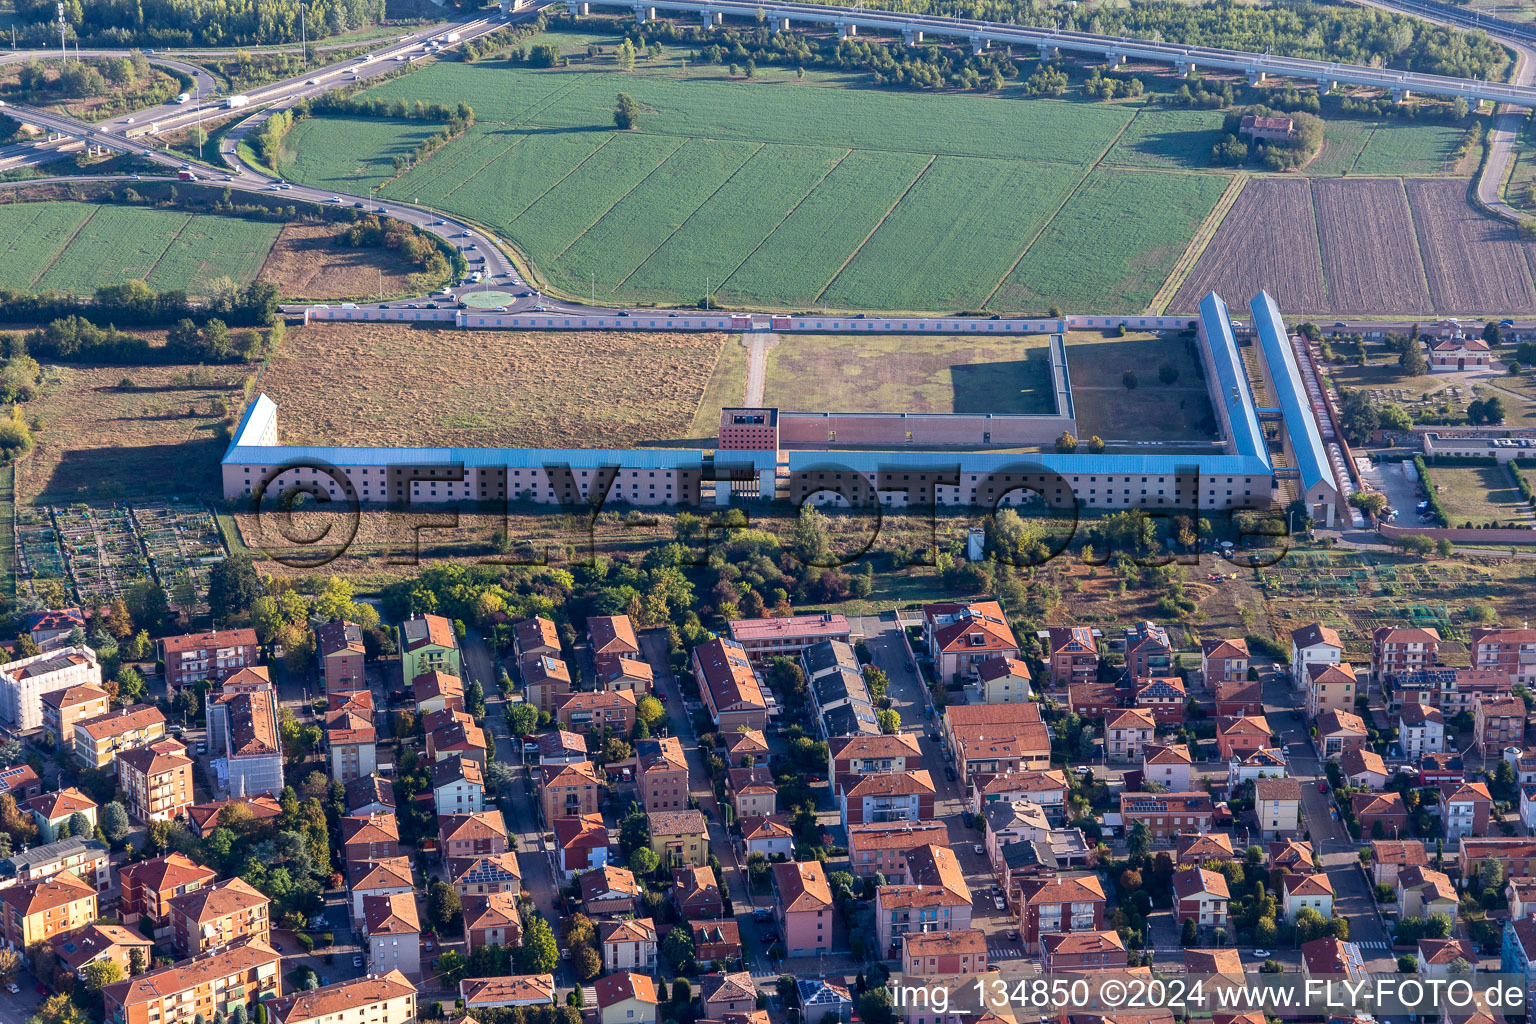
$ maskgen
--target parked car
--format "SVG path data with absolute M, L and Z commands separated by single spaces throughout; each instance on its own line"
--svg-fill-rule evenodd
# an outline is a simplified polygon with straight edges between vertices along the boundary
M 1265 959 L 1271 956 L 1270 950 L 1262 949 L 1256 949 L 1253 950 L 1253 957 L 1261 959 Z
M 993 901 L 997 910 L 1001 912 L 1006 912 L 1007 908 L 1007 904 L 1002 896 L 996 896 Z
M 1319 793 L 1326 794 L 1328 791 L 1328 786 L 1326 781 L 1319 781 L 1317 788 Z
M 20 992 L 18 985 L 14 982 L 6 983 L 6 991 L 10 994 L 14 995 Z
M 353 968 L 362 968 L 364 965 L 364 961 L 362 956 L 358 955 L 353 957 Z

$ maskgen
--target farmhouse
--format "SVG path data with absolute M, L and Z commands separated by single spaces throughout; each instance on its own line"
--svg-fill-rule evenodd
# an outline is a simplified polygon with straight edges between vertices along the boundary
M 1294 123 L 1292 117 L 1244 115 L 1239 122 L 1239 134 L 1246 135 L 1255 140 L 1287 140 L 1294 134 Z

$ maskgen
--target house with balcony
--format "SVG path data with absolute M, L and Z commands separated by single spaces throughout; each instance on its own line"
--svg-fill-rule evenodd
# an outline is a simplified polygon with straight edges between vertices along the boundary
M 934 817 L 935 786 L 926 768 L 858 776 L 841 776 L 835 782 L 842 824 L 846 827 L 862 824 L 924 821 Z

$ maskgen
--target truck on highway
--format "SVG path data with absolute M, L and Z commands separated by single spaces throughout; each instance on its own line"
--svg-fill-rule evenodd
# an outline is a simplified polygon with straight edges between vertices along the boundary
M 194 172 L 186 169 L 178 170 L 178 180 L 185 181 L 194 181 L 198 180 Z
M 439 41 L 443 43 L 452 43 L 460 41 L 461 35 L 458 31 L 446 33 L 439 37 Z
M 175 101 L 177 104 L 184 105 L 190 101 L 191 95 L 185 92 L 178 95 Z
M 250 102 L 250 98 L 242 94 L 236 94 L 226 98 L 225 104 L 227 109 L 234 109 L 247 106 Z

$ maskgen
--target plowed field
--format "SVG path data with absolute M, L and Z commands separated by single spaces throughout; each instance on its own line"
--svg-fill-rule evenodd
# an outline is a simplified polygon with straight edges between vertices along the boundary
M 1359 313 L 1427 310 L 1431 308 L 1407 202 L 1400 179 L 1317 180 L 1311 183 L 1330 309 L 1340 313 Z
M 1213 289 L 1240 306 L 1259 291 L 1267 289 L 1285 311 L 1319 311 L 1327 308 L 1308 182 L 1304 179 L 1261 178 L 1248 182 L 1169 308 L 1179 311 L 1195 310 L 1201 297 Z
M 1536 296 L 1527 259 L 1532 253 L 1532 244 L 1519 241 L 1512 226 L 1482 214 L 1468 206 L 1465 181 L 1411 179 L 1405 182 L 1436 312 L 1451 314 L 1464 313 L 1500 315 L 1536 311 Z

